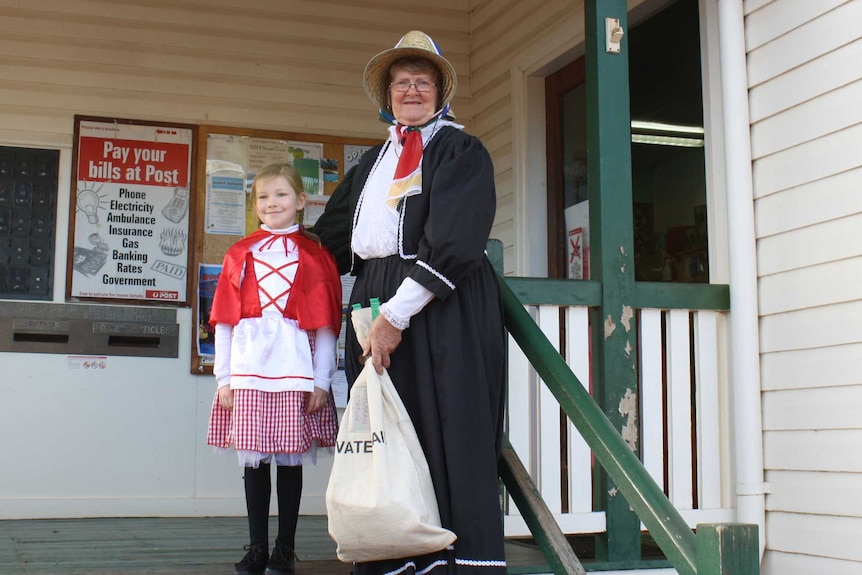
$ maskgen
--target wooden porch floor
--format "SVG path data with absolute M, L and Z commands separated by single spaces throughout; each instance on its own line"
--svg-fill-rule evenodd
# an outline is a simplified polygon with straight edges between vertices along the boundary
M 242 547 L 247 541 L 247 525 L 245 517 L 208 517 L 204 518 L 113 518 L 45 520 L 0 520 L 0 574 L 19 575 L 112 575 L 146 574 L 232 575 L 234 565 L 243 555 Z M 300 516 L 297 537 L 297 575 L 348 575 L 351 567 L 337 560 L 334 543 L 328 535 L 325 516 Z M 511 540 L 506 542 L 506 556 L 511 574 L 549 573 L 541 552 L 532 543 Z M 269 528 L 273 538 L 277 530 L 274 517 Z

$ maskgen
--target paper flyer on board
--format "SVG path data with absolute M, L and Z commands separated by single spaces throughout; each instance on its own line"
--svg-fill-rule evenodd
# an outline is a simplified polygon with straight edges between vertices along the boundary
M 198 326 L 196 339 L 197 345 L 197 353 L 200 359 L 200 365 L 212 365 L 215 353 L 215 330 L 210 324 L 210 313 L 217 283 L 222 269 L 222 265 L 200 264 L 198 279 L 198 308 L 196 312 L 197 320 L 196 325 Z

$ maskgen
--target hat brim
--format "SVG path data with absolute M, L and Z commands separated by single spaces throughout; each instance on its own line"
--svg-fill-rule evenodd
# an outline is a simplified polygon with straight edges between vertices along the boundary
M 453 66 L 447 59 L 425 49 L 413 47 L 396 47 L 381 52 L 374 56 L 367 64 L 364 73 L 363 82 L 366 93 L 375 105 L 380 109 L 385 110 L 389 108 L 388 100 L 390 79 L 389 70 L 392 64 L 403 58 L 421 58 L 429 61 L 437 67 L 440 73 L 442 85 L 441 100 L 438 104 L 438 110 L 450 104 L 457 88 L 457 75 Z

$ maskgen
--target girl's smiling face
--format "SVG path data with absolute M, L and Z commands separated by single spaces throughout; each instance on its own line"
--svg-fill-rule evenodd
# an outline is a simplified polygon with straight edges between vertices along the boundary
M 298 211 L 304 208 L 306 198 L 304 193 L 298 195 L 284 176 L 274 176 L 261 180 L 258 184 L 255 191 L 255 206 L 258 217 L 262 223 L 273 229 L 285 229 L 295 224 Z

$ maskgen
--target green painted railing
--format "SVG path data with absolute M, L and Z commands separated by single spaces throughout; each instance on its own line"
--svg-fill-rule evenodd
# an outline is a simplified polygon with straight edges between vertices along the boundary
M 625 498 L 671 562 L 682 575 L 696 575 L 696 538 L 684 520 L 630 449 L 599 407 L 534 321 L 505 281 L 500 281 L 507 328 L 560 405 L 592 450 L 596 458 L 611 477 Z
M 726 311 L 730 309 L 729 286 L 717 284 L 693 284 L 658 282 L 636 282 L 634 288 L 634 304 L 636 308 L 707 310 Z M 597 307 L 601 305 L 601 283 L 594 280 L 579 280 L 575 281 L 563 279 L 516 277 L 505 277 L 507 284 L 522 303 L 530 305 L 549 305 Z
M 502 278 L 500 283 L 503 297 L 506 327 L 608 474 L 675 569 L 682 575 L 759 575 L 759 546 L 756 526 L 739 524 L 699 525 L 697 537 L 611 423 L 525 309 L 515 290 L 532 286 L 530 302 L 563 305 L 596 305 L 597 292 L 591 283 L 520 278 Z M 675 291 L 675 297 L 663 296 L 648 284 L 640 295 L 645 300 L 654 300 L 656 296 L 666 303 L 676 302 L 675 307 L 697 308 L 698 306 L 680 306 L 680 299 L 687 303 L 699 303 L 700 308 L 727 309 L 727 286 L 710 286 L 697 292 L 687 286 L 674 290 L 675 286 L 663 286 Z M 562 567 L 564 561 L 549 559 L 549 565 L 559 574 L 576 572 Z M 548 293 L 537 295 L 535 289 L 541 281 Z M 546 534 L 538 534 L 537 541 L 547 540 Z M 493 262 L 496 249 L 488 249 Z M 534 517 L 530 524 L 536 525 L 541 522 Z M 546 556 L 554 551 L 544 546 Z M 520 510 L 525 516 L 531 511 Z M 572 289 L 576 283 L 579 289 Z

